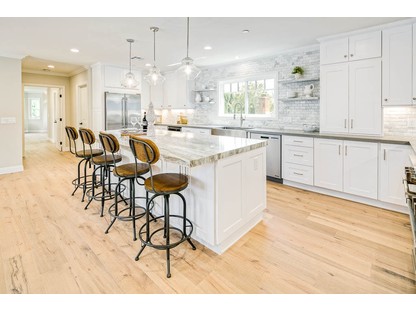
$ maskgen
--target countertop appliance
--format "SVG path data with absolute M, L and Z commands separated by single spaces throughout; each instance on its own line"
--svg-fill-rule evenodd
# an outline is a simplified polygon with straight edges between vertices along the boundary
M 267 140 L 268 144 L 266 148 L 266 174 L 269 179 L 281 182 L 281 135 L 275 135 L 254 133 L 250 133 L 250 137 L 253 139 L 260 139 Z
M 411 226 L 412 235 L 413 239 L 413 246 L 412 250 L 413 256 L 413 263 L 415 274 L 416 272 L 416 178 L 415 169 L 412 167 L 405 167 L 405 174 L 406 178 L 403 180 L 405 187 L 406 199 L 409 210 L 409 214 Z
M 138 117 L 141 122 L 141 96 L 138 94 L 129 94 L 115 93 L 105 92 L 105 130 L 113 130 L 126 128 L 134 126 L 130 122 L 131 117 L 134 116 Z

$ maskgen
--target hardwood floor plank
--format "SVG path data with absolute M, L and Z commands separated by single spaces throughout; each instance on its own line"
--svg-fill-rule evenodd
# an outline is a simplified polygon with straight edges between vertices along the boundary
M 0 293 L 164 293 L 168 294 L 183 293 L 263 293 L 267 294 L 286 293 L 416 293 L 415 275 L 412 268 L 409 216 L 329 196 L 322 195 L 271 182 L 267 183 L 268 204 L 261 222 L 223 254 L 218 255 L 196 242 L 197 250 L 193 251 L 185 242 L 171 251 L 172 278 L 166 279 L 165 251 L 146 248 L 139 261 L 133 260 L 140 247 L 140 241 L 132 241 L 132 231 L 130 222 L 116 222 L 108 234 L 103 234 L 110 221 L 106 208 L 104 218 L 99 218 L 100 204 L 93 201 L 88 210 L 84 210 L 85 203 L 81 203 L 81 190 L 71 197 L 73 188 L 71 181 L 75 178 L 78 159 L 66 152 L 60 153 L 46 140 L 27 142 L 27 156 L 24 161 L 25 172 L 0 176 Z M 139 219 L 137 229 L 144 222 Z

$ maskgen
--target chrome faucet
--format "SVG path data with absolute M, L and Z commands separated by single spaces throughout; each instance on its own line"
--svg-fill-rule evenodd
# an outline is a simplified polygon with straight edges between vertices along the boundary
M 245 119 L 243 116 L 243 107 L 241 103 L 236 103 L 234 106 L 234 113 L 233 118 L 235 121 L 236 117 L 236 109 L 238 105 L 240 108 L 240 128 L 241 128 Z

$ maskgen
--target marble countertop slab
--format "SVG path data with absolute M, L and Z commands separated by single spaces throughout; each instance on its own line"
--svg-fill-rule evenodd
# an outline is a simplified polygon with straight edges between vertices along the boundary
M 261 140 L 222 136 L 199 136 L 192 133 L 186 133 L 160 130 L 156 130 L 156 136 L 145 136 L 155 142 L 159 148 L 161 155 L 165 161 L 176 163 L 190 167 L 193 167 L 216 161 L 230 156 L 266 146 L 267 140 Z M 128 142 L 128 136 L 121 136 L 121 131 L 108 131 L 118 137 L 121 147 L 130 149 Z

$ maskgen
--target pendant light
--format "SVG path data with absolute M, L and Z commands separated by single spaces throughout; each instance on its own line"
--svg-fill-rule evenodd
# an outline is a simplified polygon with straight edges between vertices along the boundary
M 132 72 L 131 67 L 131 59 L 132 61 L 131 52 L 131 46 L 134 41 L 133 39 L 126 39 L 126 41 L 130 44 L 129 61 L 129 71 L 125 76 L 125 78 L 121 81 L 121 85 L 126 88 L 133 88 L 137 87 L 139 83 Z
M 150 27 L 150 30 L 153 31 L 154 47 L 153 61 L 153 65 L 146 76 L 144 78 L 145 81 L 150 85 L 156 86 L 158 84 L 163 84 L 166 78 L 162 75 L 161 75 L 160 71 L 156 66 L 156 54 L 155 49 L 156 51 L 155 36 L 156 32 L 159 31 L 159 27 Z
M 193 80 L 200 74 L 201 70 L 193 64 L 193 59 L 189 57 L 189 17 L 187 17 L 187 56 L 181 61 L 182 65 L 177 69 L 177 73 L 181 75 L 185 75 L 188 81 L 189 80 Z

